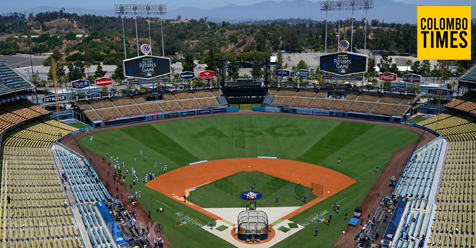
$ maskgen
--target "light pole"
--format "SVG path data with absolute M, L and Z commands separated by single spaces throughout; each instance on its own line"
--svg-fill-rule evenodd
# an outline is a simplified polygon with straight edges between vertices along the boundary
M 321 11 L 326 11 L 326 20 L 325 37 L 325 53 L 327 53 L 327 37 L 328 31 L 327 33 L 328 21 L 328 12 L 330 9 L 330 5 L 329 1 L 321 1 L 320 6 L 321 4 Z
M 352 21 L 351 44 L 351 51 L 353 51 L 353 20 L 354 10 L 366 10 L 366 21 L 367 19 L 367 9 L 373 9 L 373 0 L 332 0 L 330 1 L 321 1 L 320 6 L 321 11 L 326 11 L 326 31 L 327 29 L 327 11 L 339 11 L 338 30 L 338 35 L 337 40 L 339 44 L 340 40 L 340 26 L 341 22 L 340 13 L 341 10 L 352 10 Z M 326 32 L 326 38 L 327 36 L 327 30 Z M 366 44 L 363 46 L 366 47 Z M 365 41 L 366 43 L 366 36 Z M 365 31 L 366 34 L 366 28 Z M 326 40 L 327 42 L 327 37 Z
M 159 5 L 159 8 L 158 8 L 160 16 L 161 24 L 161 33 L 162 49 L 162 56 L 165 57 L 164 48 L 163 31 L 163 20 L 162 15 L 165 14 L 166 14 L 166 5 Z
M 139 43 L 138 39 L 137 20 L 137 16 L 147 15 L 147 19 L 149 23 L 149 43 L 151 43 L 151 37 L 150 24 L 149 15 L 160 14 L 166 14 L 166 5 L 160 4 L 114 4 L 115 13 L 118 14 L 125 15 L 130 14 L 134 14 L 135 18 L 136 35 L 137 49 L 138 57 L 139 55 Z M 162 51 L 164 54 L 163 41 L 163 31 L 161 30 L 162 36 Z M 123 25 L 124 46 L 125 46 L 124 23 Z M 161 29 L 162 29 L 162 17 L 161 19 Z M 148 44 L 151 45 L 153 44 Z
M 139 45 L 138 36 L 137 21 L 137 16 L 136 14 L 137 6 L 134 6 L 135 23 L 136 34 L 137 52 L 137 56 L 139 56 Z

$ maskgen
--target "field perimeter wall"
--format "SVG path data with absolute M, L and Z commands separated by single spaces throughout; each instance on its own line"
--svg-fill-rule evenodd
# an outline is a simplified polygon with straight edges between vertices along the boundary
M 338 117 L 358 119 L 387 122 L 394 123 L 402 123 L 405 119 L 400 116 L 392 116 L 378 115 L 365 113 L 345 111 L 330 110 L 320 109 L 300 108 L 292 107 L 267 107 L 253 106 L 253 111 L 262 112 L 279 112 L 300 114 L 309 115 L 327 116 L 334 117 Z

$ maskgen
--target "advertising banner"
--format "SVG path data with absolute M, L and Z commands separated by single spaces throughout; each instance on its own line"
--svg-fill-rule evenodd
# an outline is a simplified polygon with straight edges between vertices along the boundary
M 281 112 L 281 109 L 276 107 L 265 107 L 265 112 Z
M 289 77 L 290 75 L 290 71 L 288 70 L 276 70 L 275 72 L 275 76 L 280 77 Z
M 452 90 L 442 89 L 441 95 L 446 96 L 451 96 L 453 95 L 453 91 Z M 439 95 L 439 89 L 429 89 L 427 90 L 428 94 L 437 95 Z
M 295 111 L 295 109 L 291 108 L 282 108 L 282 112 L 290 113 L 294 113 Z
M 306 78 L 310 76 L 310 71 L 306 70 L 298 70 L 296 71 L 295 71 L 294 75 L 297 77 L 302 78 Z
M 197 114 L 210 114 L 211 112 L 211 110 L 207 109 L 209 110 L 199 110 L 198 109 Z
M 397 77 L 397 75 L 393 73 L 382 73 L 380 74 L 379 75 L 379 80 L 390 82 L 392 81 L 396 81 Z
M 342 75 L 347 75 L 367 72 L 367 63 L 368 57 L 364 55 L 352 53 L 345 52 L 336 53 L 332 54 L 324 55 L 320 57 L 320 70 L 326 72 L 333 74 Z
M 170 65 L 170 60 L 169 58 L 154 56 L 140 56 L 142 57 L 137 57 L 125 60 L 123 60 L 124 74 L 125 77 L 133 78 L 146 79 L 152 79 L 164 75 L 170 74 L 171 70 Z
M 89 81 L 85 80 L 78 80 L 71 82 L 72 84 L 72 88 L 80 89 L 85 88 L 90 86 Z
M 185 116 L 194 115 L 197 113 L 194 111 L 187 111 L 185 112 L 181 112 L 181 116 Z
M 296 109 L 296 113 L 299 114 L 303 114 L 312 115 L 312 110 L 310 109 Z
M 324 75 L 323 74 L 322 79 L 334 80 L 338 80 L 355 81 L 362 81 L 363 79 L 363 77 L 355 76 L 336 76 Z
M 56 100 L 55 96 L 46 96 L 47 97 L 43 97 L 41 100 L 43 103 L 56 102 Z M 68 98 L 67 97 L 66 95 L 58 95 L 58 101 L 64 101 Z
M 328 116 L 329 116 L 329 111 L 325 110 L 313 110 L 313 115 Z
M 195 76 L 196 75 L 192 72 L 183 72 L 181 73 L 180 74 L 180 78 L 183 80 L 189 80 L 194 78 Z
M 202 78 L 206 79 L 209 78 L 213 78 L 214 76 L 214 71 L 210 71 L 206 70 L 208 71 L 203 71 L 199 73 L 199 77 Z
M 172 118 L 179 117 L 179 113 L 177 112 L 171 112 L 173 113 L 168 113 L 164 114 L 164 118 Z
M 102 87 L 110 85 L 112 85 L 113 80 L 110 78 L 99 78 L 101 79 L 96 79 L 95 82 L 96 86 L 100 86 Z
M 412 74 L 406 74 L 402 76 L 403 80 L 403 81 L 408 82 L 418 83 L 421 82 L 421 77 L 420 75 Z
M 227 109 L 225 108 L 220 108 L 216 109 L 213 109 L 213 113 L 227 112 Z
M 333 111 L 329 112 L 330 117 L 331 116 L 338 117 L 346 117 L 346 113 L 344 112 Z

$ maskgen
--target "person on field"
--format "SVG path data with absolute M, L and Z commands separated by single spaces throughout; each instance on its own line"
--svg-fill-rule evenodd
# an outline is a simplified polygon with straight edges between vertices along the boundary
M 338 159 L 338 164 L 340 164 L 340 156 Z
M 90 139 L 90 143 L 94 142 L 93 141 L 93 136 L 91 134 Z

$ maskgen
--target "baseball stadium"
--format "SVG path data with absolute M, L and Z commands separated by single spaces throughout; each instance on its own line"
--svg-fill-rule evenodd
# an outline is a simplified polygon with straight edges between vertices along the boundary
M 263 77 L 259 79 L 244 78 L 227 80 L 230 70 L 223 58 L 214 69 L 179 73 L 183 84 L 160 87 L 154 84 L 168 83 L 173 73 L 170 57 L 148 55 L 153 44 L 140 46 L 143 55 L 139 56 L 139 38 L 137 38 L 137 57 L 121 59 L 124 81 L 101 77 L 92 91 L 89 80 L 66 81 L 72 91 L 58 89 L 54 57 L 50 58 L 53 90 L 45 94 L 11 62 L 0 60 L 0 127 L 1 139 L 0 248 L 90 248 L 223 247 L 262 248 L 301 247 L 326 248 L 337 247 L 440 248 L 475 247 L 476 215 L 475 209 L 476 131 L 476 64 L 457 77 L 457 88 L 443 89 L 443 77 L 438 84 L 426 82 L 422 76 L 414 74 L 399 75 L 381 70 L 379 87 L 342 81 L 363 81 L 368 68 L 369 54 L 344 51 L 353 43 L 338 40 L 339 53 L 317 53 L 315 70 L 321 72 L 320 82 L 291 84 L 283 83 L 284 77 L 308 78 L 312 71 L 300 70 L 291 71 L 276 67 L 268 56 L 262 63 Z M 184 83 L 196 76 L 209 82 L 196 86 Z M 288 61 L 303 54 L 297 53 L 287 57 Z M 429 87 L 423 91 L 414 90 L 420 86 Z
M 263 94 L 261 104 L 230 104 L 237 96 L 236 91 L 231 97 L 226 86 L 222 88 L 139 94 L 80 100 L 75 111 L 78 120 L 70 119 L 57 121 L 58 116 L 33 102 L 34 93 L 32 84 L 13 71 L 7 63 L 1 63 L 0 68 L 2 79 L 2 97 L 1 112 L 2 134 L 1 239 L 3 247 L 130 247 L 245 247 L 372 247 L 373 243 L 385 247 L 416 247 L 423 242 L 425 247 L 473 247 L 475 226 L 474 179 L 476 125 L 474 117 L 476 93 L 472 90 L 444 105 L 440 114 L 416 122 L 408 117 L 418 115 L 417 95 L 407 95 L 332 89 L 291 89 L 248 85 L 250 94 Z M 460 78 L 469 86 L 474 85 L 476 72 L 475 67 Z

